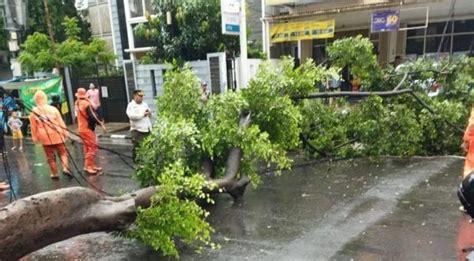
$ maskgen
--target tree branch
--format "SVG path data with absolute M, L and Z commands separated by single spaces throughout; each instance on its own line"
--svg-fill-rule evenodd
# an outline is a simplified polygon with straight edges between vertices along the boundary
M 238 176 L 243 153 L 241 148 L 233 147 L 235 148 L 231 148 L 228 156 L 226 162 L 225 172 L 224 177 L 210 181 L 209 192 L 212 192 L 217 189 L 223 189 L 228 192 L 234 190 L 236 185 L 239 184 L 244 186 L 243 188 L 245 191 L 245 187 L 248 183 L 243 182 L 239 183 Z M 251 113 L 242 113 L 239 123 L 239 128 L 243 129 L 247 128 L 250 124 L 251 120 Z
M 351 92 L 347 91 L 335 92 L 325 92 L 315 93 L 304 96 L 296 96 L 292 97 L 293 100 L 314 99 L 322 98 L 339 97 L 365 97 L 374 96 L 387 97 L 400 95 L 401 94 L 410 93 L 414 92 L 410 89 L 402 89 L 400 90 L 389 91 L 369 92 Z

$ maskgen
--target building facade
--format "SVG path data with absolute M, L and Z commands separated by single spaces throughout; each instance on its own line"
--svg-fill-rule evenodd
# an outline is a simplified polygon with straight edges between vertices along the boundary
M 438 56 L 454 55 L 472 52 L 474 43 L 474 1 L 469 0 L 341 0 L 265 0 L 262 16 L 264 21 L 263 28 L 264 33 L 263 40 L 265 50 L 269 53 L 271 58 L 276 58 L 282 55 L 291 55 L 300 59 L 312 58 L 319 63 L 326 58 L 326 46 L 337 39 L 361 34 L 371 39 L 379 56 L 379 63 L 384 64 L 393 62 L 396 56 L 405 57 L 409 59 L 425 56 Z M 271 28 L 278 24 L 305 21 L 321 21 L 330 19 L 335 19 L 335 29 L 334 36 L 329 38 L 292 41 L 280 43 L 272 43 L 271 35 Z M 383 10 L 399 10 L 400 27 L 397 31 L 379 32 L 371 33 L 371 22 L 373 12 Z
M 126 41 L 127 37 L 125 25 L 124 4 L 123 5 L 124 0 L 76 0 L 76 7 L 84 16 L 91 25 L 91 36 L 95 38 L 99 38 L 105 41 L 109 49 L 113 50 L 117 57 L 116 66 L 122 66 L 124 59 L 128 59 L 123 50 L 128 47 Z
M 145 40 L 141 38 L 136 36 L 134 32 L 134 28 L 140 24 L 147 21 L 146 16 L 147 14 L 152 15 L 155 13 L 152 4 L 153 0 L 122 0 L 124 4 L 125 15 L 126 23 L 126 28 L 128 48 L 124 50 L 131 55 L 129 61 L 134 62 L 138 61 L 139 59 L 149 51 L 152 50 L 152 46 Z
M 8 40 L 7 47 L 0 51 L 0 80 L 8 80 L 14 77 L 22 76 L 21 69 L 19 64 L 15 58 L 18 54 L 21 41 L 19 32 L 26 26 L 27 0 L 0 0 L 0 19 L 2 20 L 4 28 L 2 28 L 6 34 L 5 36 Z

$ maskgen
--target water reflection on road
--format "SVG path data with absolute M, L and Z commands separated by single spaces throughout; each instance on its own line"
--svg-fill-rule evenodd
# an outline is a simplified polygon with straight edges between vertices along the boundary
M 42 146 L 26 141 L 23 152 L 17 151 L 8 151 L 6 155 L 11 175 L 12 188 L 18 198 L 24 197 L 41 192 L 67 187 L 76 186 L 95 187 L 101 190 L 112 192 L 109 194 L 117 194 L 126 192 L 137 188 L 137 185 L 132 182 L 123 182 L 123 178 L 129 178 L 134 171 L 114 155 L 108 152 L 100 151 L 98 155 L 98 163 L 104 166 L 104 173 L 99 176 L 89 176 L 83 172 L 83 156 L 81 146 L 77 143 L 74 144 L 68 143 L 69 161 L 72 170 L 75 175 L 75 179 L 70 179 L 60 173 L 60 180 L 52 180 L 50 177 L 50 172 Z M 0 195 L 0 207 L 9 203 L 9 197 L 11 192 L 5 192 Z M 111 145 L 107 146 L 125 154 L 129 154 L 129 147 L 125 146 Z M 4 166 L 0 166 L 0 180 L 7 180 L 7 176 L 4 170 Z M 60 166 L 59 157 L 56 163 Z M 7 139 L 7 146 L 10 144 Z

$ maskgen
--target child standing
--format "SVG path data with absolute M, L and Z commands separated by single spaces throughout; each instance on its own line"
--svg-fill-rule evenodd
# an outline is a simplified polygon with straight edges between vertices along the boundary
M 22 125 L 22 121 L 18 118 L 18 112 L 14 111 L 13 110 L 11 117 L 8 121 L 8 125 L 12 131 L 13 145 L 12 149 L 10 150 L 15 150 L 16 148 L 16 142 L 18 139 L 19 143 L 19 151 L 22 151 L 23 141 L 23 135 L 21 129 Z

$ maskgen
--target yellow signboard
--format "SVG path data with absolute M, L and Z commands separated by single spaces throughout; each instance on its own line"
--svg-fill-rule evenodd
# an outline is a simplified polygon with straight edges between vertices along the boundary
M 323 39 L 330 38 L 334 37 L 335 25 L 335 19 L 320 21 L 312 21 L 294 22 L 277 24 L 273 24 L 271 28 L 271 42 L 274 43 L 302 40 L 315 39 Z

